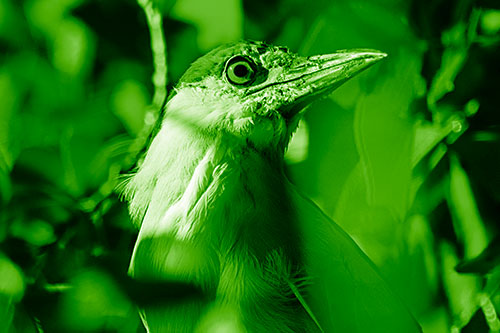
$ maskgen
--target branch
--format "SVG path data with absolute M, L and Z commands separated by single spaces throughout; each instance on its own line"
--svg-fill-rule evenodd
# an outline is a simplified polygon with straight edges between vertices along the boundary
M 154 6 L 151 0 L 137 0 L 138 3 L 142 8 L 144 10 L 149 28 L 151 41 L 151 46 L 153 58 L 154 71 L 152 79 L 154 87 L 153 105 L 158 117 L 158 113 L 166 97 L 167 72 L 166 55 L 166 44 L 164 38 L 162 24 L 162 17 L 157 7 Z

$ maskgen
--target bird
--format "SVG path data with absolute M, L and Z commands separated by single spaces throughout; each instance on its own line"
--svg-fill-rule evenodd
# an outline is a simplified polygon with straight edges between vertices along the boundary
M 139 309 L 144 328 L 150 332 L 420 332 L 420 327 L 403 302 L 389 287 L 375 266 L 346 232 L 296 189 L 285 175 L 284 153 L 308 105 L 319 98 L 327 96 L 341 84 L 386 56 L 383 52 L 366 49 L 344 50 L 329 54 L 304 57 L 285 48 L 258 41 L 245 40 L 219 46 L 192 63 L 170 94 L 157 128 L 137 168 L 128 176 L 123 191 L 131 217 L 139 230 L 130 261 L 129 274 L 133 279 L 158 282 L 174 281 L 196 286 L 202 294 L 172 301 L 165 299 L 142 305 Z

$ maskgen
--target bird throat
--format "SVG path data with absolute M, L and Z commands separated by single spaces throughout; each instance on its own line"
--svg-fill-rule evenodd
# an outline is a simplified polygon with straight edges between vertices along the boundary
M 289 304 L 294 302 L 293 297 L 283 296 L 283 290 L 289 289 L 289 283 L 299 275 L 300 259 L 297 233 L 295 229 L 294 212 L 286 192 L 287 182 L 283 172 L 283 159 L 271 152 L 262 152 L 243 145 L 236 145 L 229 139 L 222 136 L 207 138 L 205 134 L 192 131 L 173 123 L 165 122 L 162 129 L 154 140 L 142 165 L 127 187 L 132 214 L 143 219 L 130 267 L 130 274 L 137 278 L 148 280 L 172 279 L 196 283 L 216 300 L 239 307 L 255 307 L 259 304 L 266 310 L 265 304 L 281 298 L 287 311 L 297 311 Z M 263 310 L 259 316 L 269 316 L 270 323 L 276 315 L 277 304 L 269 304 L 269 311 Z M 253 313 L 257 309 L 247 309 Z

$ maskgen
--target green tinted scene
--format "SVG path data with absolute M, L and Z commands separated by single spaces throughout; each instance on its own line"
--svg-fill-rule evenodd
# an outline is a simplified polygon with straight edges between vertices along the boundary
M 500 2 L 487 0 L 0 0 L 0 332 L 297 332 L 500 332 L 500 111 Z

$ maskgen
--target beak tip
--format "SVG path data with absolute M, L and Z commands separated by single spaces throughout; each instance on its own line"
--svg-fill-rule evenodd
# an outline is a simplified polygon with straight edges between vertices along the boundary
M 384 52 L 374 50 L 370 52 L 368 52 L 366 53 L 366 57 L 371 63 L 372 61 L 375 62 L 381 60 L 389 56 L 388 55 L 388 54 Z

